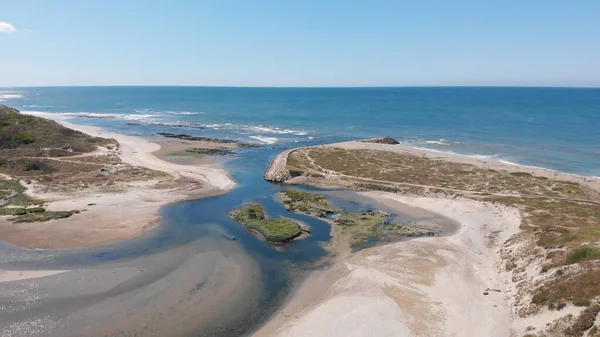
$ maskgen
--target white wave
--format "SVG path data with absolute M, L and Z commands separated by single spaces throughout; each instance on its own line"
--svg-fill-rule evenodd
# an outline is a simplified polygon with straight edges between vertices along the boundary
M 204 114 L 204 112 L 196 111 L 159 111 L 148 109 L 136 109 L 135 112 L 141 114 L 150 114 L 158 116 L 160 116 L 164 114 L 179 115 L 191 115 Z
M 250 136 L 249 138 L 257 139 L 258 140 L 265 143 L 269 144 L 273 144 L 277 143 L 278 139 L 279 138 L 271 137 L 265 137 L 258 135 L 260 136 Z
M 71 113 L 58 113 L 65 116 L 78 117 L 82 118 L 103 119 L 112 119 L 119 118 L 120 115 L 116 114 L 95 113 L 79 112 L 75 112 Z
M 23 107 L 28 108 L 49 108 L 53 106 L 41 105 L 23 105 Z
M 449 146 L 455 144 L 459 144 L 459 142 L 447 141 L 449 140 L 444 139 L 440 139 L 438 140 L 426 140 L 425 143 L 429 144 L 433 144 L 445 146 Z
M 5 100 L 15 99 L 19 99 L 23 98 L 23 95 L 19 93 L 13 92 L 0 92 L 0 99 L 4 101 Z
M 189 111 L 166 111 L 167 114 L 178 115 L 193 115 L 204 114 L 203 112 Z
M 81 118 L 98 119 L 112 119 L 133 120 L 137 121 L 144 120 L 150 120 L 156 115 L 150 114 L 123 114 L 101 113 L 77 112 L 60 112 L 52 113 L 54 112 L 32 111 L 21 111 L 25 114 L 29 114 L 39 116 L 51 116 L 54 118 L 65 119 L 77 117 Z
M 267 133 L 276 134 L 291 134 L 301 136 L 309 134 L 311 132 L 303 130 L 285 129 L 274 127 L 258 125 L 252 125 L 225 123 L 223 124 L 205 124 L 202 126 L 209 128 L 213 128 L 217 130 L 231 130 L 243 132 Z
M 303 130 L 283 129 L 277 127 L 263 126 L 262 125 L 254 126 L 247 125 L 245 126 L 248 130 L 258 132 L 264 132 L 278 134 L 292 134 L 301 136 L 302 135 L 307 135 L 308 133 L 309 132 Z

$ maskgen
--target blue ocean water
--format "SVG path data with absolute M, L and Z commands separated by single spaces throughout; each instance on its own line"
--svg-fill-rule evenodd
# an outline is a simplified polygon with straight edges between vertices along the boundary
M 169 132 L 252 141 L 286 147 L 380 136 L 392 136 L 412 146 L 481 157 L 587 175 L 600 176 L 600 89 L 568 88 L 488 88 L 484 87 L 398 88 L 233 88 L 211 87 L 46 87 L 42 88 L 0 88 L 0 103 L 13 106 L 23 111 L 64 114 L 75 123 L 97 125 L 116 131 L 139 135 L 150 135 L 156 132 Z

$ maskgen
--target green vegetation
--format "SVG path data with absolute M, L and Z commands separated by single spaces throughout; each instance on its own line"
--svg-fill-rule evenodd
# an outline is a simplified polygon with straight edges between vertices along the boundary
M 567 258 L 567 263 L 572 264 L 591 260 L 600 259 L 600 249 L 595 247 L 585 246 L 583 247 L 577 248 L 571 251 L 571 254 Z
M 16 216 L 10 220 L 18 223 L 39 222 L 43 222 L 56 219 L 60 219 L 67 218 L 80 212 L 76 210 L 71 211 L 51 211 L 33 212 L 22 215 Z
M 289 219 L 281 218 L 269 219 L 266 215 L 263 207 L 260 203 L 256 202 L 230 212 L 235 221 L 247 227 L 260 233 L 267 241 L 275 243 L 280 243 L 289 241 L 301 235 L 302 233 L 302 229 L 298 223 Z
M 509 193 L 516 192 L 524 194 L 588 198 L 589 196 L 600 197 L 597 193 L 588 190 L 576 183 L 564 181 L 558 181 L 536 177 L 529 173 L 523 172 L 510 172 L 481 169 L 473 165 L 443 160 L 425 158 L 421 156 L 385 151 L 376 151 L 364 149 L 351 150 L 329 147 L 313 147 L 294 151 L 288 156 L 287 169 L 302 172 L 306 174 L 317 173 L 322 174 L 324 170 L 334 171 L 347 176 L 368 179 L 385 182 L 431 186 L 461 190 L 480 193 Z
M 588 306 L 591 304 L 590 300 L 583 298 L 575 298 L 577 299 L 573 299 L 572 304 L 576 306 Z
M 326 196 L 314 193 L 298 190 L 288 190 L 281 192 L 284 205 L 289 211 L 321 217 L 325 217 L 327 214 L 331 214 L 342 209 L 338 207 L 332 206 Z
M 32 134 L 28 133 L 21 133 L 19 134 L 13 135 L 12 138 L 11 144 L 13 147 L 17 147 L 22 144 L 30 144 L 34 142 L 35 142 L 35 138 Z
M 350 213 L 344 212 L 336 214 L 332 217 L 334 225 L 339 227 L 339 235 L 348 239 L 351 244 L 351 247 L 355 250 L 362 248 L 366 245 L 368 246 L 369 239 L 379 239 L 383 233 L 376 231 L 389 221 L 389 214 L 378 210 L 370 210 L 363 213 Z
M 0 215 L 11 215 L 15 216 L 28 214 L 31 213 L 38 213 L 45 212 L 45 208 L 41 207 L 30 208 L 10 207 L 3 207 L 1 208 L 0 209 Z
M 288 156 L 287 169 L 306 176 L 315 176 L 329 172 L 338 172 L 341 178 L 361 189 L 415 194 L 438 190 L 517 208 L 523 216 L 522 230 L 524 235 L 532 235 L 540 247 L 552 251 L 547 257 L 549 261 L 545 263 L 542 272 L 548 272 L 552 269 L 571 264 L 582 264 L 583 268 L 575 274 L 565 273 L 561 269 L 535 290 L 533 303 L 543 305 L 570 302 L 574 299 L 590 299 L 600 296 L 600 265 L 588 262 L 600 259 L 600 249 L 597 245 L 600 241 L 600 193 L 587 186 L 571 181 L 556 180 L 546 177 L 537 176 L 529 172 L 512 172 L 487 169 L 468 164 L 428 158 L 422 156 L 384 151 L 364 150 L 351 150 L 329 147 L 313 147 L 294 151 Z
M 25 189 L 21 184 L 16 181 L 8 180 L 1 180 L 0 178 L 0 190 L 20 191 L 22 191 Z
M 66 156 L 88 152 L 95 150 L 98 145 L 118 145 L 115 140 L 96 137 L 92 137 L 84 133 L 67 128 L 53 121 L 37 117 L 20 114 L 18 110 L 2 105 L 0 105 L 0 156 L 9 162 L 15 157 L 43 157 L 50 156 L 55 157 Z

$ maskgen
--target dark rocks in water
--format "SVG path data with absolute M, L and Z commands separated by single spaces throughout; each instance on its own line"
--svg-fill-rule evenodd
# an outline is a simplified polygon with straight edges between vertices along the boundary
M 126 125 L 133 126 L 137 126 L 141 125 L 141 123 L 129 122 L 127 122 Z
M 388 144 L 393 145 L 400 144 L 400 142 L 391 137 L 384 137 L 382 138 L 375 138 L 367 140 L 362 141 L 364 142 L 371 143 Z
M 157 134 L 167 138 L 173 138 L 186 140 L 193 141 L 203 141 L 215 143 L 228 144 L 236 144 L 240 147 L 260 147 L 260 145 L 241 142 L 236 140 L 224 139 L 218 139 L 207 137 L 192 136 L 187 134 L 177 134 L 166 132 L 161 132 Z
M 227 149 L 220 149 L 198 148 L 188 148 L 190 149 L 185 149 L 184 152 L 193 154 L 202 155 L 208 155 L 215 156 L 219 155 L 222 156 L 227 155 L 231 155 L 235 154 L 235 152 L 231 150 Z

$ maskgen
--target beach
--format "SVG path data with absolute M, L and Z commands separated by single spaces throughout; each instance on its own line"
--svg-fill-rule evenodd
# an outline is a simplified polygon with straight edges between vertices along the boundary
M 97 150 L 71 156 L 21 158 L 54 164 L 55 172 L 29 171 L 22 166 L 4 166 L 5 172 L 18 172 L 26 195 L 41 201 L 48 212 L 79 210 L 66 219 L 18 223 L 0 221 L 0 289 L 1 336 L 92 336 L 103 334 L 234 336 L 565 336 L 590 335 L 593 325 L 600 326 L 600 318 L 589 319 L 600 297 L 597 281 L 600 266 L 592 255 L 597 246 L 600 192 L 592 123 L 587 120 L 592 104 L 582 92 L 485 89 L 490 114 L 480 114 L 469 89 L 406 90 L 398 89 L 349 90 L 258 89 L 132 88 L 107 94 L 92 88 L 78 91 L 23 89 L 19 108 L 27 114 L 52 119 L 90 136 L 114 139 L 120 144 L 100 142 Z M 272 246 L 227 215 L 230 211 L 255 202 L 262 203 L 268 218 L 287 218 L 307 226 L 310 232 L 300 240 Z M 291 189 L 321 195 L 339 209 L 329 212 L 293 212 L 282 195 Z M 545 120 L 544 109 L 554 105 L 553 95 L 580 98 L 581 104 Z M 347 213 L 373 220 L 386 212 L 382 226 L 359 231 Z M 383 144 L 368 137 L 397 135 L 398 144 Z M 540 136 L 539 132 L 564 124 L 558 137 Z M 81 179 L 69 179 L 70 164 L 82 168 Z M 463 109 L 451 120 L 444 110 L 447 105 Z M 364 118 L 364 105 L 379 112 L 378 118 Z M 582 117 L 571 125 L 566 121 L 572 112 Z M 511 111 L 518 111 L 524 105 L 527 122 Z M 497 129 L 498 119 L 509 120 L 507 128 Z M 515 132 L 525 124 L 532 133 Z M 193 148 L 221 151 L 194 153 Z M 236 150 L 237 145 L 263 145 Z M 28 210 L 42 206 L 29 203 Z
M 47 209 L 52 210 L 77 209 L 85 211 L 65 219 L 53 220 L 41 223 L 29 223 L 15 224 L 4 220 L 0 221 L 0 234 L 3 240 L 22 247 L 52 249 L 63 249 L 87 247 L 125 240 L 133 238 L 155 227 L 160 220 L 158 211 L 162 206 L 174 202 L 194 198 L 198 199 L 223 193 L 233 188 L 235 184 L 225 171 L 204 165 L 186 165 L 165 161 L 152 153 L 161 153 L 161 143 L 169 150 L 174 147 L 181 148 L 179 144 L 169 145 L 172 141 L 152 142 L 143 138 L 110 132 L 97 127 L 69 124 L 58 116 L 57 120 L 67 127 L 96 137 L 113 138 L 119 142 L 119 148 L 114 150 L 100 150 L 92 155 L 104 156 L 111 154 L 118 156 L 123 163 L 165 173 L 173 178 L 162 188 L 155 188 L 156 184 L 166 179 L 149 179 L 138 181 L 118 183 L 112 191 L 88 189 L 81 191 L 67 191 L 63 193 L 51 193 L 40 191 L 35 183 L 29 185 L 26 194 L 47 202 Z M 186 146 L 207 146 L 206 142 L 186 142 Z
M 536 330 L 556 337 L 567 333 L 576 316 L 585 317 L 584 309 L 564 304 L 562 311 L 540 308 L 531 302 L 533 292 L 546 282 L 555 282 L 562 272 L 544 276 L 547 253 L 537 245 L 534 233 L 523 230 L 523 225 L 531 221 L 530 214 L 517 206 L 498 202 L 504 198 L 521 198 L 526 205 L 528 198 L 539 198 L 549 203 L 567 201 L 587 204 L 592 213 L 597 206 L 600 187 L 598 179 L 533 167 L 526 167 L 406 147 L 401 144 L 382 144 L 378 140 L 340 143 L 283 152 L 274 158 L 265 175 L 265 179 L 293 184 L 308 184 L 322 188 L 342 187 L 347 189 L 372 190 L 358 193 L 391 208 L 406 212 L 407 207 L 416 207 L 451 219 L 459 223 L 459 231 L 448 236 L 416 238 L 350 253 L 338 250 L 331 269 L 315 272 L 298 290 L 285 307 L 255 336 L 519 336 Z M 453 168 L 463 176 L 470 170 L 484 178 L 488 173 L 500 188 L 497 192 L 488 192 L 489 185 L 475 185 L 467 179 L 460 186 L 445 185 L 442 177 L 430 183 L 424 171 L 423 178 L 413 173 L 413 169 L 428 164 L 444 167 L 439 173 L 454 179 Z M 581 187 L 580 195 L 564 196 L 541 190 L 547 181 Z M 543 183 L 530 190 L 512 190 L 514 176 Z M 407 177 L 385 182 L 386 173 L 395 165 L 402 165 Z M 373 168 L 362 164 L 385 153 L 380 162 L 389 165 Z M 334 242 L 339 234 L 333 227 Z
M 303 285 L 289 303 L 257 336 L 452 336 L 510 336 L 511 314 L 505 287 L 509 280 L 499 273 L 499 249 L 502 243 L 518 231 L 521 216 L 513 210 L 468 200 L 449 200 L 440 198 L 410 197 L 382 192 L 368 192 L 363 195 L 393 207 L 419 207 L 455 220 L 461 225 L 459 232 L 448 237 L 432 238 L 419 238 L 363 250 L 337 260 L 330 270 L 320 271 Z M 323 296 L 305 296 L 315 293 Z M 334 332 L 330 326 L 337 326 Z

